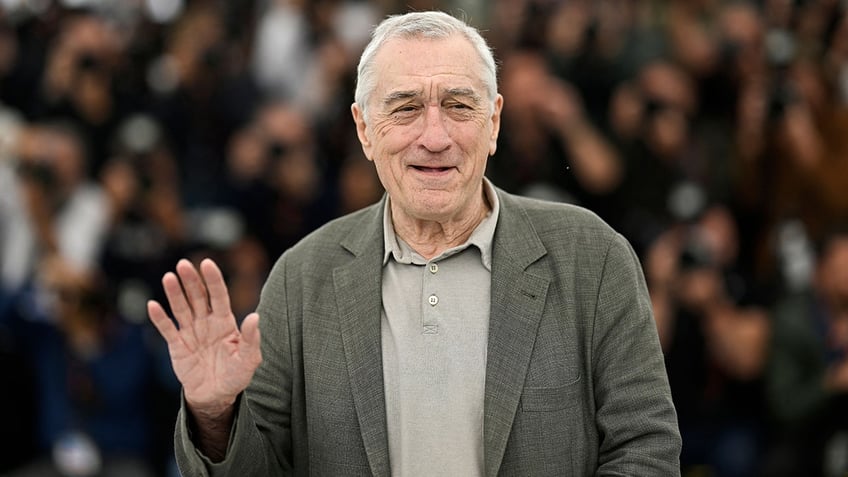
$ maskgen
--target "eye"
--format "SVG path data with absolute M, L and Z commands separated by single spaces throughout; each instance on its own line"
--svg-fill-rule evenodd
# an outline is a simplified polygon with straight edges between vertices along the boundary
M 406 114 L 414 112 L 418 109 L 417 106 L 411 104 L 407 104 L 394 109 L 392 112 L 394 114 Z

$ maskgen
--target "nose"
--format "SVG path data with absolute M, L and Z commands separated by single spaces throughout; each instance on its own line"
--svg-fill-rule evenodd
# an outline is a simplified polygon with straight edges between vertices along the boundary
M 425 109 L 424 118 L 424 126 L 419 140 L 422 147 L 426 148 L 430 152 L 441 152 L 449 148 L 452 142 L 448 129 L 447 119 L 439 106 L 428 105 Z

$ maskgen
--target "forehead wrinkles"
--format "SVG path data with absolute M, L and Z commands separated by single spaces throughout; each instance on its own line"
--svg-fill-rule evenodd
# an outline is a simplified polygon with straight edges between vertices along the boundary
M 457 77 L 465 78 L 476 85 L 479 83 L 485 90 L 485 66 L 471 44 L 461 36 L 440 39 L 419 38 L 415 39 L 395 38 L 386 42 L 377 53 L 374 60 L 375 70 L 378 77 L 387 78 L 405 78 L 418 81 L 428 78 Z

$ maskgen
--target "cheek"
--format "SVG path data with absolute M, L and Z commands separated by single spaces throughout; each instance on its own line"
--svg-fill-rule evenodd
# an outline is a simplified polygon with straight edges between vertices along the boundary
M 399 168 L 399 163 L 391 157 L 383 155 L 374 160 L 374 164 L 377 175 L 381 183 L 386 189 L 390 191 L 395 188 L 394 185 L 400 182 L 400 177 L 401 172 Z
M 373 131 L 372 143 L 375 150 L 383 153 L 394 154 L 403 149 L 413 142 L 421 134 L 421 121 L 415 120 L 408 123 L 401 123 L 391 118 L 386 118 L 376 122 Z
M 397 126 L 393 128 L 384 136 L 379 140 L 382 144 L 384 153 L 388 155 L 397 155 L 413 148 L 417 139 L 420 137 L 420 129 L 414 124 L 411 125 Z
M 479 127 L 469 128 L 462 132 L 462 136 L 455 136 L 455 141 L 460 144 L 466 144 L 467 146 L 463 148 L 464 152 L 469 160 L 484 167 L 487 159 L 494 151 L 496 145 L 496 141 L 491 127 Z

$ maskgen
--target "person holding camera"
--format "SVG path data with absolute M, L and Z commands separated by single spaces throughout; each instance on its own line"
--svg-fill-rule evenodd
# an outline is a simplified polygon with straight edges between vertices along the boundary
M 30 281 L 41 260 L 48 257 L 59 257 L 78 269 L 88 268 L 96 263 L 109 221 L 109 202 L 100 187 L 86 176 L 87 152 L 78 131 L 68 124 L 55 122 L 23 125 L 19 128 L 14 141 L 6 145 L 5 159 L 0 164 L 0 182 L 4 185 L 0 190 L 0 268 L 4 293 L 13 295 Z
M 774 306 L 774 331 L 772 337 L 772 351 L 767 368 L 768 404 L 776 423 L 775 444 L 768 461 L 776 476 L 805 475 L 843 475 L 848 469 L 844 456 L 845 443 L 848 438 L 848 308 L 848 229 L 844 225 L 832 229 L 816 243 L 816 259 L 812 288 L 786 296 Z

